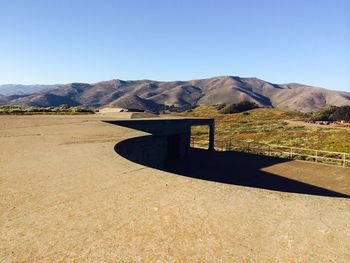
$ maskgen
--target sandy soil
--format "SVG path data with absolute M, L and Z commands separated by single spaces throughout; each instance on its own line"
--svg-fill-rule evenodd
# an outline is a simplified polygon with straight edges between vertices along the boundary
M 130 137 L 143 135 L 139 132 L 101 122 L 101 116 L 0 116 L 0 262 L 223 262 L 350 262 L 350 199 L 296 194 L 245 187 L 189 178 L 149 168 L 129 161 L 117 155 L 113 148 L 116 143 Z M 349 170 L 344 168 L 336 174 L 339 185 L 349 185 Z M 280 166 L 263 168 L 274 174 L 289 168 Z M 298 177 L 304 171 L 298 167 Z M 317 173 L 311 181 L 317 183 Z M 346 193 L 350 189 L 338 186 Z M 290 168 L 293 162 L 287 162 Z

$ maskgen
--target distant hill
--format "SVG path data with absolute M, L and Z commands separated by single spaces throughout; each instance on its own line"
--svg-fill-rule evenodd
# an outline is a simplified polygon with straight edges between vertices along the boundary
M 57 85 L 31 85 L 13 84 L 2 84 L 4 85 L 0 85 L 0 95 L 7 95 L 5 96 L 14 95 L 28 94 L 41 90 L 47 90 L 51 89 L 56 88 L 61 85 L 55 84 Z
M 164 109 L 185 110 L 197 105 L 210 105 L 237 102 L 245 100 L 252 101 L 262 107 L 271 107 L 295 110 L 306 112 L 318 110 L 328 105 L 340 106 L 345 105 L 350 105 L 350 93 L 336 91 L 294 83 L 290 84 L 275 84 L 255 78 L 244 78 L 229 76 L 224 76 L 205 79 L 182 81 L 164 82 L 149 80 L 139 80 L 133 81 L 113 80 L 100 82 L 92 84 L 82 83 L 72 83 L 34 92 L 30 94 L 17 94 L 9 96 L 0 96 L 0 104 L 44 107 L 65 104 L 73 106 L 82 105 L 93 108 L 98 108 L 106 106 L 112 106 L 130 108 L 137 108 L 152 112 Z

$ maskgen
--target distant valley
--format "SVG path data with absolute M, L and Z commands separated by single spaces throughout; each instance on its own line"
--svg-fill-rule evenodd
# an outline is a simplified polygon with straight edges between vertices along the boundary
M 339 106 L 350 105 L 350 93 L 309 86 L 301 84 L 275 84 L 256 78 L 243 78 L 231 76 L 224 76 L 212 78 L 184 81 L 163 82 L 148 80 L 125 81 L 116 79 L 92 84 L 84 83 L 74 83 L 62 85 L 0 85 L 0 105 L 34 106 L 39 107 L 57 106 L 63 104 L 93 108 L 99 108 L 109 106 L 124 108 L 134 108 L 152 112 L 159 112 L 166 109 L 174 111 L 183 111 L 198 105 L 211 105 L 236 102 L 244 100 L 252 101 L 263 107 L 270 107 L 294 110 L 305 112 L 314 111 L 329 105 Z

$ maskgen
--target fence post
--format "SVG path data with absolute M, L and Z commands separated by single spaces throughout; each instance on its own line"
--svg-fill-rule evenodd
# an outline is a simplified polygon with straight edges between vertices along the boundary
M 293 148 L 291 146 L 290 151 L 290 157 L 292 160 L 293 156 Z
M 343 167 L 347 166 L 346 165 L 346 155 L 347 154 L 343 153 Z
M 315 150 L 316 155 L 315 158 L 316 156 L 315 160 L 317 164 L 318 161 L 318 152 L 319 151 Z

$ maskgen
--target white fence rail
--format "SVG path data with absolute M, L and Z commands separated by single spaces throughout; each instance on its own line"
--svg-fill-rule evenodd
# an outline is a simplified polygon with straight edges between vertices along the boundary
M 221 141 L 215 140 L 215 150 L 220 151 L 227 151 L 231 150 L 251 153 L 277 157 L 284 158 L 301 160 L 336 165 L 346 167 L 350 167 L 350 154 L 348 153 L 328 151 L 318 150 L 311 149 L 268 144 L 261 143 L 249 141 L 241 141 L 231 140 Z M 191 137 L 191 147 L 204 148 L 208 148 L 208 141 L 197 138 Z

